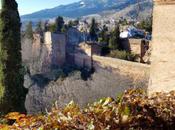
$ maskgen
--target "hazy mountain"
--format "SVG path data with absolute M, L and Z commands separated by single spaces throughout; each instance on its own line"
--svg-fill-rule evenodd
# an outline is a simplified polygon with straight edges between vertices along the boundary
M 107 15 L 111 13 L 113 14 L 119 12 L 120 14 L 122 10 L 127 10 L 129 11 L 125 14 L 134 16 L 138 9 L 139 8 L 141 12 L 146 11 L 144 10 L 148 11 L 152 10 L 152 0 L 81 0 L 81 1 L 66 5 L 61 5 L 51 9 L 47 9 L 43 10 L 30 14 L 22 16 L 21 15 L 22 20 L 29 20 L 48 19 L 53 18 L 58 16 L 58 15 L 71 18 L 75 18 L 89 15 L 94 14 L 98 14 L 102 15 L 106 14 Z M 140 1 L 140 6 L 138 6 L 137 1 Z

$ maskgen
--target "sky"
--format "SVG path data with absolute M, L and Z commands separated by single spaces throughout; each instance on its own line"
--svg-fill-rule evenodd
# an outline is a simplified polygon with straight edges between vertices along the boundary
M 62 4 L 65 4 L 63 5 L 67 4 L 80 1 L 81 0 L 15 0 L 18 2 L 18 6 L 20 14 L 21 15 L 27 14 L 37 11 L 48 8 L 52 8 Z

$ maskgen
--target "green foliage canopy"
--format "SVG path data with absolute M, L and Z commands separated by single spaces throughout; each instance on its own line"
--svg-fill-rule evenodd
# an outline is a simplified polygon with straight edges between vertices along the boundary
M 2 9 L 0 15 L 0 110 L 1 114 L 5 114 L 9 112 L 14 111 L 25 112 L 25 109 L 24 104 L 27 91 L 23 86 L 24 76 L 22 64 L 21 47 L 21 43 L 20 36 L 21 38 L 20 32 L 20 28 L 21 26 L 19 14 L 17 8 L 17 4 L 15 0 L 2 0 Z

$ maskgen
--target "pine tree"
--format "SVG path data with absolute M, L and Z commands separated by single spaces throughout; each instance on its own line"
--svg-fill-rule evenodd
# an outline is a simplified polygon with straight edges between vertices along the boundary
M 56 20 L 56 24 L 57 32 L 61 32 L 64 25 L 64 21 L 63 17 L 59 16 L 58 16 Z
M 41 34 L 43 33 L 42 23 L 43 22 L 39 21 L 36 26 L 35 32 Z
M 33 33 L 32 22 L 30 21 L 26 26 L 25 35 L 27 38 L 32 39 L 33 39 Z
M 102 42 L 109 43 L 108 29 L 108 28 L 105 24 L 99 34 L 99 42 Z
M 90 33 L 90 37 L 92 41 L 97 41 L 98 37 L 97 35 L 98 27 L 96 22 L 94 18 L 93 17 L 90 28 L 90 32 L 88 33 Z
M 111 32 L 111 36 L 109 42 L 109 46 L 112 50 L 121 49 L 120 42 L 120 29 L 118 25 L 114 30 L 115 31 Z
M 20 26 L 21 26 L 19 14 L 17 8 L 18 6 L 15 0 L 2 0 L 2 9 L 0 15 L 0 110 L 1 114 L 5 114 L 9 112 L 15 111 L 20 112 L 25 112 L 25 109 L 24 104 L 27 91 L 23 86 L 24 77 L 23 72 L 22 65 L 20 35 Z

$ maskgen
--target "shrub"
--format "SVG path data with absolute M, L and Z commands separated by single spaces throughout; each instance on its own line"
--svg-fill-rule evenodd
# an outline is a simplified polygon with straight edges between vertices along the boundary
M 136 54 L 135 56 L 135 54 L 124 51 L 116 50 L 112 50 L 109 55 L 110 57 L 115 58 L 126 60 L 131 61 L 135 61 Z
M 63 130 L 113 130 L 157 130 L 175 130 L 175 100 L 174 95 L 175 97 L 175 91 L 168 93 L 156 93 L 149 98 L 147 96 L 145 92 L 141 89 L 135 89 L 133 90 L 128 90 L 116 100 L 112 98 L 108 97 L 109 98 L 103 98 L 96 102 L 88 106 L 84 109 L 80 109 L 78 105 L 77 105 L 72 101 L 63 109 L 59 109 L 56 102 L 51 112 L 48 112 L 44 115 L 26 115 L 14 112 L 7 115 L 3 118 L 1 118 L 0 124 L 0 129 L 5 130 L 23 130 L 27 129 L 34 130 L 56 130 L 54 129 Z

